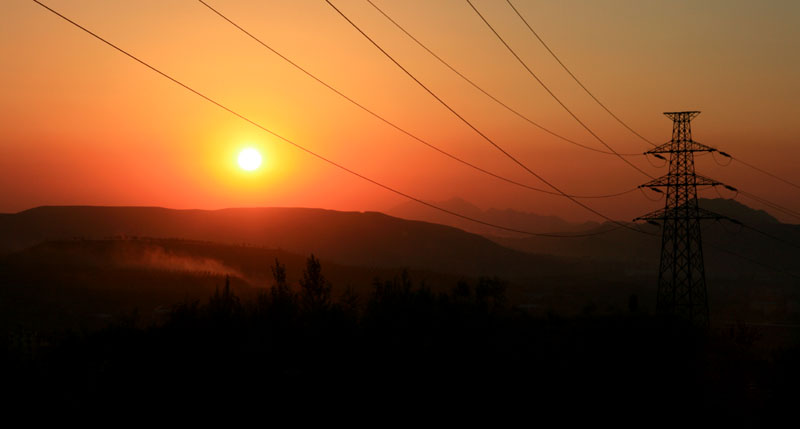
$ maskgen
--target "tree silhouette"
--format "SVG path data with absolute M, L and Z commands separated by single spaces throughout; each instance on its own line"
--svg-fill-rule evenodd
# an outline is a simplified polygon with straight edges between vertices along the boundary
M 358 316 L 359 309 L 360 303 L 360 298 L 356 292 L 352 285 L 348 285 L 343 292 L 339 298 L 339 304 L 341 308 L 344 312 L 353 316 Z
M 506 283 L 497 278 L 481 277 L 478 282 L 475 288 L 475 301 L 479 309 L 485 312 L 492 312 L 504 308 L 506 301 L 505 297 Z
M 230 276 L 226 275 L 225 280 L 225 285 L 221 294 L 217 287 L 213 296 L 211 296 L 207 307 L 209 312 L 213 316 L 227 321 L 242 312 L 242 307 L 239 298 L 231 291 L 230 282 Z
M 302 306 L 307 310 L 319 310 L 328 308 L 330 304 L 331 283 L 322 275 L 320 262 L 312 253 L 307 261 L 302 278 L 300 281 L 301 293 L 300 297 Z
M 296 315 L 297 309 L 296 295 L 292 291 L 287 282 L 286 271 L 285 265 L 281 264 L 276 257 L 274 264 L 271 269 L 275 283 L 268 292 L 259 292 L 257 299 L 257 308 L 261 317 L 272 320 L 273 324 L 278 325 L 288 323 Z
M 285 265 L 281 264 L 277 258 L 275 258 L 275 265 L 272 266 L 271 269 L 276 284 L 275 286 L 279 289 L 284 288 L 288 288 L 286 280 L 286 270 Z
M 270 292 L 273 301 L 278 302 L 282 302 L 290 300 L 292 294 L 286 279 L 286 269 L 285 265 L 281 264 L 276 257 L 275 262 L 271 269 L 275 283 Z

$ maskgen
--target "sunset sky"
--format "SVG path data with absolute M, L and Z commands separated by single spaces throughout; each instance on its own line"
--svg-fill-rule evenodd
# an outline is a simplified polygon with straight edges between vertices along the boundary
M 42 205 L 138 205 L 207 209 L 248 206 L 297 206 L 352 210 L 386 210 L 404 199 L 302 152 L 191 93 L 86 34 L 30 0 L 0 1 L 0 212 L 15 212 Z M 600 100 L 645 137 L 659 144 L 670 139 L 671 124 L 662 111 L 702 110 L 693 123 L 694 138 L 795 182 L 800 181 L 800 1 L 642 1 L 512 0 L 545 41 Z M 509 208 L 558 215 L 570 220 L 601 220 L 568 200 L 515 187 L 457 163 L 384 124 L 319 84 L 245 35 L 195 0 L 42 0 L 49 6 L 186 84 L 281 135 L 355 171 L 419 198 L 436 202 L 458 196 L 481 207 Z M 322 0 L 207 0 L 212 5 L 260 39 L 350 97 L 429 142 L 486 169 L 538 187 L 547 188 L 483 140 L 430 96 Z M 570 145 L 515 117 L 463 81 L 405 36 L 365 0 L 338 0 L 332 2 L 403 65 L 469 121 L 542 176 L 565 191 L 578 194 L 608 194 L 628 189 L 650 180 L 617 158 Z M 489 92 L 542 125 L 586 145 L 603 148 L 531 78 L 464 0 L 373 0 L 382 9 L 424 43 Z M 475 0 L 474 4 L 553 91 L 596 132 L 619 152 L 643 152 L 649 148 L 594 103 L 535 39 L 505 1 Z M 697 159 L 697 171 L 800 212 L 800 191 L 735 162 L 725 168 L 708 155 Z M 613 218 L 628 220 L 662 206 L 637 191 L 618 198 L 583 201 Z M 258 148 L 264 159 L 260 168 L 248 173 L 237 166 L 237 154 L 246 147 Z M 630 161 L 655 176 L 667 173 L 638 156 Z M 700 196 L 719 197 L 713 189 Z

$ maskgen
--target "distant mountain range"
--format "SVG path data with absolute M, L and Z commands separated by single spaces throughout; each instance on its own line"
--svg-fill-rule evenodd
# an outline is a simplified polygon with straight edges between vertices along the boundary
M 727 221 L 705 221 L 701 224 L 707 275 L 711 276 L 734 277 L 756 273 L 792 282 L 797 280 L 757 264 L 771 266 L 800 275 L 797 262 L 800 257 L 800 225 L 783 224 L 763 210 L 756 210 L 736 201 L 727 199 L 699 199 L 701 207 L 742 222 L 746 227 Z M 630 270 L 656 272 L 658 264 L 661 241 L 661 227 L 641 223 L 635 227 L 651 235 L 640 233 L 608 222 L 586 232 L 609 232 L 592 236 L 568 239 L 537 237 L 505 237 L 497 235 L 490 238 L 507 247 L 531 253 L 545 253 L 565 257 L 570 257 L 601 262 L 626 261 Z M 758 263 L 749 262 L 745 258 L 753 259 Z M 756 229 L 760 232 L 747 228 L 748 226 Z M 737 257 L 731 253 L 745 257 Z
M 303 208 L 239 208 L 216 210 L 178 210 L 149 207 L 44 206 L 13 214 L 0 214 L 0 252 L 18 250 L 44 241 L 75 238 L 146 237 L 198 240 L 225 244 L 252 245 L 283 249 L 300 254 L 314 253 L 337 262 L 367 266 L 403 266 L 440 269 L 459 268 L 467 259 L 476 273 L 485 272 L 482 268 L 507 266 L 509 261 L 521 262 L 523 255 L 498 246 L 484 237 L 527 253 L 567 256 L 628 257 L 623 249 L 628 248 L 637 256 L 640 249 L 634 242 L 652 242 L 649 237 L 624 229 L 597 236 L 611 238 L 561 239 L 534 237 L 506 232 L 451 216 L 415 203 L 407 203 L 390 210 L 391 216 L 376 212 L 348 212 Z M 489 222 L 531 231 L 569 233 L 606 231 L 617 227 L 610 223 L 570 223 L 558 217 L 511 210 L 481 209 L 461 199 L 452 199 L 438 204 L 445 208 Z M 753 209 L 734 200 L 718 199 L 699 199 L 701 207 L 738 220 L 749 225 L 778 230 L 777 234 L 792 234 L 799 226 L 782 224 L 765 211 Z M 729 232 L 741 229 L 733 224 L 723 224 Z
M 539 214 L 508 209 L 503 210 L 491 208 L 484 210 L 460 198 L 452 199 L 433 203 L 442 208 L 463 214 L 483 221 L 521 230 L 548 233 L 584 232 L 597 230 L 601 223 L 589 221 L 580 223 L 569 222 L 557 216 Z M 404 219 L 416 220 L 453 226 L 463 230 L 490 237 L 528 237 L 528 235 L 501 230 L 450 215 L 441 211 L 410 201 L 394 207 L 385 213 Z M 711 211 L 749 223 L 764 224 L 775 224 L 779 221 L 765 211 L 753 209 L 734 200 L 726 199 L 699 199 L 700 206 Z
M 439 207 L 487 222 L 505 226 L 514 229 L 542 232 L 576 232 L 592 230 L 600 225 L 596 222 L 571 223 L 556 216 L 538 214 L 507 209 L 500 210 L 492 208 L 484 210 L 460 198 L 454 198 L 446 201 L 435 202 Z M 387 211 L 387 214 L 406 219 L 423 221 L 453 226 L 474 233 L 489 236 L 512 237 L 524 237 L 528 235 L 501 230 L 452 216 L 438 210 L 410 201 L 401 204 Z
M 320 258 L 338 263 L 368 267 L 403 267 L 469 275 L 524 276 L 557 270 L 558 265 L 553 257 L 534 255 L 506 248 L 485 238 L 453 227 L 423 222 L 405 220 L 374 212 L 347 212 L 302 208 L 241 208 L 217 210 L 175 210 L 151 207 L 111 207 L 64 206 L 60 207 L 43 207 L 0 216 L 0 251 L 8 252 L 23 249 L 44 241 L 76 238 L 99 239 L 114 237 L 147 237 L 198 240 L 223 244 L 252 245 L 284 250 L 303 255 L 314 253 Z
M 14 214 L 0 214 L 0 311 L 7 313 L 6 320 L 47 320 L 41 314 L 50 314 L 47 324 L 58 327 L 61 321 L 94 320 L 106 313 L 123 314 L 137 307 L 151 314 L 181 299 L 201 299 L 222 283 L 228 273 L 241 293 L 269 284 L 269 267 L 277 257 L 287 264 L 291 281 L 296 282 L 305 258 L 312 252 L 322 259 L 324 270 L 341 290 L 351 284 L 368 293 L 373 277 L 389 278 L 407 267 L 415 279 L 450 287 L 460 279 L 469 280 L 479 276 L 498 276 L 510 282 L 512 302 L 534 308 L 577 311 L 589 301 L 609 306 L 624 306 L 631 293 L 641 296 L 645 303 L 652 303 L 659 262 L 660 228 L 648 224 L 635 226 L 650 235 L 609 224 L 570 224 L 557 218 L 509 211 L 504 212 L 529 230 L 546 224 L 555 231 L 583 231 L 601 234 L 578 238 L 482 236 L 453 227 L 420 221 L 402 219 L 375 212 L 346 212 L 301 208 L 250 208 L 215 210 L 177 210 L 149 207 L 109 207 L 65 206 L 37 208 Z M 729 200 L 701 200 L 703 207 L 739 220 L 787 243 L 771 240 L 762 234 L 728 222 L 704 222 L 703 235 L 709 293 L 720 317 L 757 316 L 764 306 L 771 306 L 765 317 L 777 320 L 795 314 L 800 298 L 797 278 L 778 271 L 800 274 L 797 263 L 800 257 L 800 226 L 780 223 L 769 214 Z M 501 224 L 503 211 L 471 209 L 460 201 L 452 202 L 476 217 L 486 215 Z
M 225 244 L 258 246 L 284 250 L 301 255 L 315 254 L 321 258 L 335 263 L 365 267 L 401 267 L 473 276 L 498 275 L 510 278 L 539 277 L 558 273 L 575 258 L 586 261 L 619 262 L 633 271 L 654 272 L 657 268 L 660 247 L 659 228 L 646 224 L 636 226 L 653 234 L 649 236 L 609 223 L 572 224 L 557 217 L 505 210 L 482 210 L 462 200 L 444 202 L 445 207 L 480 219 L 530 230 L 562 232 L 609 232 L 582 238 L 561 238 L 505 236 L 493 231 L 484 231 L 482 236 L 459 229 L 462 219 L 446 219 L 451 226 L 394 217 L 375 212 L 348 212 L 303 208 L 240 208 L 217 210 L 178 210 L 150 207 L 113 207 L 63 206 L 41 207 L 14 214 L 0 214 L 0 253 L 20 250 L 44 241 L 76 238 L 101 239 L 112 237 L 145 237 L 196 240 Z M 746 271 L 757 267 L 742 261 L 731 262 L 731 254 L 719 255 L 718 247 L 789 269 L 796 265 L 798 248 L 769 239 L 764 235 L 728 222 L 704 222 L 707 259 L 714 268 L 717 258 L 721 267 L 729 265 L 731 269 L 711 270 L 724 273 Z M 732 218 L 791 243 L 800 243 L 800 226 L 783 224 L 764 211 L 752 209 L 733 200 L 700 199 L 701 206 Z M 405 205 L 394 211 L 422 217 L 425 212 Z

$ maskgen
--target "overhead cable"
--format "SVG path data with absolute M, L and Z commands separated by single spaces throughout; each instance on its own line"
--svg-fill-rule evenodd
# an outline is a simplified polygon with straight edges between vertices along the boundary
M 598 135 L 570 109 L 566 105 L 539 77 L 513 49 L 480 12 L 473 4 L 470 0 L 466 0 L 473 10 L 507 49 L 528 72 L 565 111 L 588 132 L 597 140 L 605 146 L 619 158 L 628 165 L 642 174 L 652 179 L 655 178 L 637 166 L 621 155 Z
M 31 0 L 50 12 L 109 46 L 156 73 L 227 112 L 289 144 L 331 165 L 384 189 L 408 199 L 442 212 L 476 223 L 506 231 L 541 237 L 570 238 L 585 237 L 607 233 L 618 228 L 588 233 L 570 234 L 539 233 L 507 227 L 484 221 L 444 208 L 408 194 L 370 178 L 347 167 L 321 155 L 303 146 L 252 120 L 182 82 L 116 45 L 46 5 L 38 0 Z
M 614 152 L 596 148 L 573 140 L 555 132 L 532 120 L 493 95 L 457 69 L 413 35 L 371 0 L 365 0 L 371 5 L 381 14 L 402 32 L 442 64 L 466 82 L 499 105 L 518 117 L 551 135 L 564 141 L 582 148 L 604 154 L 615 155 Z M 634 152 L 630 153 L 619 153 L 619 155 L 626 156 L 643 156 L 642 152 Z
M 545 48 L 561 66 L 584 91 L 602 108 L 613 118 L 632 133 L 645 142 L 653 146 L 657 146 L 652 141 L 646 138 L 636 131 L 616 115 L 589 90 L 573 73 L 561 60 L 532 27 L 529 23 L 512 3 L 510 0 L 506 0 L 509 5 L 530 31 L 535 37 Z
M 394 123 L 345 94 L 295 62 L 253 34 L 224 14 L 218 9 L 213 7 L 203 0 L 197 1 L 237 29 L 309 77 L 354 105 L 400 132 L 447 157 L 487 175 L 514 185 L 534 191 L 552 195 L 562 196 L 560 193 L 519 182 L 488 170 L 444 150 Z M 631 188 L 626 190 L 614 193 L 589 195 L 569 194 L 572 198 L 585 199 L 609 198 L 631 193 L 637 188 Z
M 561 190 L 531 169 L 485 134 L 460 114 L 404 67 L 346 15 L 329 0 L 325 1 L 344 19 L 392 62 L 449 111 L 477 134 L 507 157 L 526 171 L 569 200 L 596 215 L 625 228 L 636 230 L 629 225 L 613 219 L 583 203 Z

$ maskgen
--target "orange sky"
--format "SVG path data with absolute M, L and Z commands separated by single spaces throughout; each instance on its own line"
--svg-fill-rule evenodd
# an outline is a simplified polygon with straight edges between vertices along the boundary
M 301 152 L 164 79 L 27 0 L 0 2 L 0 213 L 51 204 L 155 205 L 176 208 L 215 208 L 245 206 L 302 206 L 354 210 L 382 210 L 402 202 L 401 198 Z M 601 100 L 651 141 L 668 141 L 672 125 L 662 111 L 700 110 L 704 113 L 692 122 L 695 138 L 799 183 L 800 123 L 800 3 L 792 1 L 514 1 L 542 37 Z M 462 166 L 390 128 L 318 84 L 241 33 L 194 0 L 91 1 L 48 0 L 49 5 L 137 56 L 276 132 L 365 175 L 429 201 L 460 197 L 484 207 L 513 208 L 579 220 L 598 218 L 566 200 L 517 188 Z M 483 167 L 532 185 L 546 187 L 483 141 L 389 61 L 323 1 L 208 1 L 214 6 L 284 54 L 361 103 L 438 146 Z M 567 192 L 589 194 L 623 191 L 648 179 L 616 158 L 580 149 L 552 137 L 507 112 L 462 81 L 408 39 L 363 0 L 339 0 L 334 3 L 421 80 L 478 127 L 538 173 Z M 539 123 L 587 145 L 601 148 L 516 62 L 464 1 L 376 1 L 388 14 L 483 87 Z M 532 37 L 504 1 L 475 0 L 475 4 L 554 91 L 599 134 L 621 152 L 640 152 L 648 148 L 595 105 Z M 735 163 L 721 168 L 708 156 L 697 160 L 697 171 L 799 211 L 799 191 Z M 586 202 L 613 217 L 627 220 L 663 205 L 632 192 L 624 197 Z M 252 174 L 235 167 L 237 152 L 247 145 L 261 149 L 266 165 Z M 632 161 L 655 176 L 667 172 L 636 157 Z M 700 194 L 717 197 L 713 189 Z

